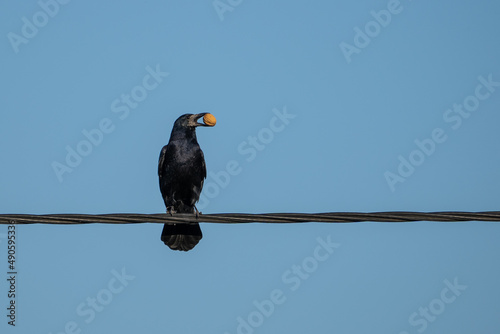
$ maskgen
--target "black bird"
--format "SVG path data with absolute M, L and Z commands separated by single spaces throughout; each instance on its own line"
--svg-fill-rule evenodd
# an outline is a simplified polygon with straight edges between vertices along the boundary
M 160 189 L 168 213 L 172 214 L 179 213 L 198 213 L 195 204 L 199 199 L 206 176 L 206 167 L 203 153 L 197 141 L 195 127 L 202 126 L 213 126 L 216 120 L 211 114 L 201 113 L 199 114 L 186 114 L 181 116 L 175 121 L 168 144 L 162 148 L 159 159 L 158 170 Z M 195 247 L 202 238 L 202 234 L 199 224 L 184 224 L 166 223 L 163 228 L 161 239 L 167 246 L 174 250 L 188 251 Z M 198 119 L 204 117 L 204 123 L 198 123 Z

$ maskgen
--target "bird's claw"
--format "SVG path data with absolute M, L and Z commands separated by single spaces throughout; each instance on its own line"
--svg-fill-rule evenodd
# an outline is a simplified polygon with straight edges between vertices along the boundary
M 195 206 L 194 206 L 196 218 L 198 219 L 200 214 L 202 214 L 202 212 L 198 211 L 197 207 Z

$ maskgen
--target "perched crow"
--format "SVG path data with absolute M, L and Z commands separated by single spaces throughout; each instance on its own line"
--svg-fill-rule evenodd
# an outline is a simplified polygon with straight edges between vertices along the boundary
M 158 170 L 160 189 L 168 213 L 172 214 L 179 213 L 198 213 L 195 204 L 199 199 L 206 176 L 206 169 L 204 155 L 197 141 L 195 127 L 202 126 L 215 126 L 215 119 L 211 114 L 201 113 L 199 114 L 186 114 L 181 116 L 175 121 L 168 144 L 162 148 L 159 160 Z M 202 234 L 199 224 L 182 224 L 168 223 L 164 225 L 161 237 L 162 241 L 173 250 L 189 251 L 201 240 Z M 198 119 L 204 117 L 204 123 L 198 123 Z

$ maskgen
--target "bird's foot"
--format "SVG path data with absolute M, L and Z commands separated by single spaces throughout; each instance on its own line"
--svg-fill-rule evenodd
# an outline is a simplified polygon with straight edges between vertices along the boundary
M 174 207 L 167 207 L 167 214 L 170 214 L 172 217 L 175 212 L 176 214 L 176 211 L 172 208 Z
M 194 206 L 196 218 L 199 218 L 199 215 L 203 213 L 199 211 L 198 210 L 196 206 L 195 206 Z

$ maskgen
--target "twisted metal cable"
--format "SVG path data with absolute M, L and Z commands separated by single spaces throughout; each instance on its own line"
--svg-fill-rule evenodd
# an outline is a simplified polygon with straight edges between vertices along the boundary
M 366 222 L 413 222 L 418 221 L 451 222 L 479 221 L 490 222 L 500 221 L 500 211 L 474 212 L 409 212 L 398 211 L 394 212 L 377 212 L 367 213 L 345 212 L 313 213 L 277 213 L 257 214 L 235 213 L 211 214 L 172 214 L 94 214 L 51 214 L 43 215 L 21 214 L 0 214 L 0 224 L 88 224 L 93 223 L 116 224 L 161 223 L 221 223 L 225 224 L 248 223 L 343 223 Z

